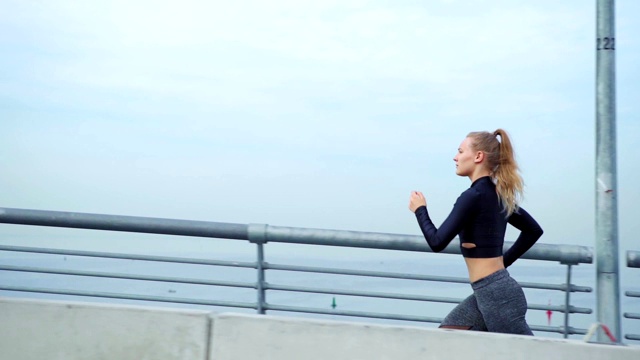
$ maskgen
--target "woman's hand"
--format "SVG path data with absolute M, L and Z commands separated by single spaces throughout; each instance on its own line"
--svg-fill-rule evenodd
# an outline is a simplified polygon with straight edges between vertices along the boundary
M 414 213 L 418 208 L 422 206 L 426 206 L 426 200 L 424 196 L 421 192 L 416 191 L 412 191 L 410 196 L 409 207 L 410 211 Z

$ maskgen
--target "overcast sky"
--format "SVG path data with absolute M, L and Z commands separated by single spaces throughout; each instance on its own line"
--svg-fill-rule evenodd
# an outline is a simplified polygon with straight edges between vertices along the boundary
M 436 223 L 442 222 L 459 194 L 471 183 L 455 175 L 453 156 L 468 131 L 506 129 L 511 135 L 527 187 L 523 205 L 546 230 L 541 243 L 595 245 L 595 1 L 326 1 L 45 1 L 3 0 L 0 21 L 0 207 L 53 210 L 410 234 L 420 234 L 414 217 L 407 208 L 410 190 L 423 190 Z M 616 26 L 619 233 L 621 250 L 640 249 L 638 210 L 640 99 L 640 1 L 618 0 Z M 4 225 L 0 229 L 0 242 L 18 244 L 61 232 Z M 65 242 L 44 244 L 64 247 Z

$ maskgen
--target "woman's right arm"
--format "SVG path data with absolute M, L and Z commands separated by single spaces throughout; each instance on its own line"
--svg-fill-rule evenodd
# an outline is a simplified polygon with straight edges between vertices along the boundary
M 478 194 L 472 191 L 465 191 L 457 200 L 451 212 L 447 218 L 442 224 L 439 229 L 435 227 L 429 216 L 426 206 L 421 206 L 416 209 L 415 213 L 418 223 L 425 238 L 431 249 L 435 252 L 439 252 L 445 249 L 452 240 L 460 233 L 464 226 L 466 220 L 472 213 L 477 202 L 476 199 Z

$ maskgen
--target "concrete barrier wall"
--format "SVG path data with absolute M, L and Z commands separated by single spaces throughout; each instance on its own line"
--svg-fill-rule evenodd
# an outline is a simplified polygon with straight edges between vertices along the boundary
M 89 359 L 138 360 L 207 360 L 210 332 L 210 313 L 202 311 L 168 310 L 155 308 L 63 302 L 8 299 L 0 299 L 0 360 L 85 360 Z
M 461 360 L 478 359 L 506 360 L 521 359 L 551 360 L 562 359 L 599 360 L 603 359 L 640 360 L 640 349 L 621 346 L 589 344 L 576 340 L 566 340 L 453 330 L 429 329 L 414 327 L 367 325 L 342 322 L 306 320 L 253 315 L 219 314 L 214 320 L 210 360 L 276 359 L 281 360 L 325 360 L 418 359 L 422 360 L 433 359 Z
M 0 298 L 0 359 L 41 360 L 83 360 L 87 359 L 114 360 L 162 360 L 169 359 L 210 360 L 243 360 L 254 359 L 277 360 L 294 360 L 421 359 L 480 359 L 489 358 L 493 360 L 530 359 L 542 360 L 569 359 L 589 360 L 594 359 L 640 360 L 640 347 L 589 344 L 576 340 L 567 340 L 403 326 L 390 326 L 257 315 L 219 314 L 198 311 L 131 306 L 107 305 Z

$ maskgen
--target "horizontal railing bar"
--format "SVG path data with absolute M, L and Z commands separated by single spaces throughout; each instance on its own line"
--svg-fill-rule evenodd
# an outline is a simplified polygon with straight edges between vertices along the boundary
M 325 294 L 367 297 L 417 301 L 451 303 L 456 304 L 465 299 L 444 297 L 437 297 L 418 295 L 387 293 L 348 290 L 330 289 L 281 285 L 268 283 L 264 285 L 266 289 L 271 290 Z M 529 304 L 527 309 L 536 310 L 550 310 L 565 313 L 565 306 L 560 306 Z M 569 312 L 572 313 L 591 314 L 593 310 L 586 308 L 581 308 L 570 305 Z
M 271 226 L 267 226 L 265 231 L 267 242 L 273 242 L 356 247 L 407 251 L 432 252 L 422 236 L 382 233 L 359 232 L 351 231 L 317 229 Z M 552 261 L 557 261 L 567 264 L 593 263 L 592 251 L 587 247 L 574 245 L 559 245 L 538 243 L 524 254 L 521 258 Z M 459 245 L 453 242 L 441 252 L 451 254 L 461 254 Z M 512 246 L 513 242 L 505 242 L 504 247 L 505 251 Z
M 640 292 L 632 291 L 626 291 L 625 294 L 626 296 L 633 297 L 640 297 Z
M 535 310 L 550 310 L 558 312 L 565 313 L 565 306 L 555 306 L 540 304 L 528 304 L 528 309 Z M 586 314 L 591 314 L 593 309 L 587 308 L 577 307 L 570 304 L 569 309 L 569 313 Z
M 518 281 L 521 287 L 526 288 L 536 289 L 551 290 L 566 291 L 567 286 L 564 284 L 555 285 L 551 284 L 532 283 L 528 282 L 522 282 Z M 573 284 L 570 284 L 570 292 L 581 292 L 588 293 L 592 292 L 592 288 L 587 286 L 581 286 Z
M 271 270 L 294 271 L 327 274 L 347 275 L 356 276 L 375 277 L 397 279 L 433 281 L 454 283 L 469 284 L 469 278 L 454 277 L 434 276 L 403 273 L 396 273 L 360 270 L 329 268 L 288 265 L 265 263 L 264 268 Z
M 624 313 L 624 317 L 626 318 L 633 319 L 640 319 L 640 313 Z
M 253 283 L 203 280 L 183 278 L 166 277 L 146 275 L 131 274 L 98 272 L 60 269 L 29 267 L 10 266 L 0 265 L 0 270 L 21 272 L 38 273 L 62 275 L 120 279 L 176 283 L 190 284 L 195 285 L 204 285 L 230 287 L 257 289 L 257 285 Z
M 640 341 L 640 335 L 632 334 L 627 334 L 626 336 L 625 334 L 625 339 L 630 340 Z
M 219 238 L 248 240 L 248 225 L 203 221 L 183 220 L 143 217 L 70 212 L 35 210 L 8 208 L 0 208 L 0 222 L 5 223 L 54 227 L 77 228 L 86 229 L 174 235 Z
M 359 270 L 342 269 L 315 267 L 286 265 L 265 263 L 264 268 L 271 270 L 293 271 L 304 272 L 345 275 L 374 277 L 413 280 L 444 282 L 452 283 L 469 284 L 469 279 L 460 277 L 451 277 L 424 275 L 401 273 L 395 273 Z M 527 288 L 566 291 L 566 285 L 562 284 L 558 285 L 523 282 L 518 282 L 522 287 Z M 571 284 L 571 292 L 591 292 L 593 288 Z
M 562 326 L 555 327 L 536 325 L 530 325 L 531 330 L 535 331 L 550 332 L 559 333 L 564 334 L 565 330 Z M 583 335 L 587 334 L 587 329 L 584 329 L 572 327 L 568 327 L 567 330 L 567 334 L 574 335 Z
M 273 290 L 310 293 L 323 294 L 328 294 L 365 297 L 380 298 L 404 300 L 451 303 L 460 303 L 463 299 L 443 297 L 436 297 L 416 295 L 373 292 L 350 290 L 328 289 L 280 285 L 276 285 L 268 283 L 264 286 L 269 290 Z
M 427 252 L 432 252 L 422 236 L 396 234 L 285 227 L 251 224 L 238 224 L 213 222 L 127 216 L 66 212 L 4 208 L 0 208 L 0 223 L 118 231 L 230 239 L 249 240 L 249 233 L 254 231 L 252 238 L 263 239 L 268 242 L 292 243 L 312 245 L 322 245 L 378 249 Z M 593 255 L 591 249 L 585 246 L 545 244 L 538 243 L 522 256 L 526 259 L 556 261 L 566 264 L 593 263 Z M 460 247 L 453 242 L 442 252 L 460 255 Z M 513 244 L 507 241 L 504 246 L 507 249 Z
M 158 256 L 137 254 L 129 254 L 102 252 L 63 249 L 49 248 L 25 247 L 0 245 L 0 251 L 6 251 L 19 252 L 75 256 L 104 258 L 128 260 L 134 260 L 177 263 L 203 265 L 250 268 L 255 268 L 258 266 L 253 262 L 247 262 L 225 261 L 202 259 L 175 257 Z
M 130 300 L 147 301 L 174 303 L 197 305 L 202 305 L 228 307 L 241 308 L 256 309 L 255 303 L 248 303 L 205 300 L 177 298 L 154 296 L 136 295 L 100 292 L 69 290 L 63 290 L 40 288 L 35 288 L 0 285 L 0 290 L 8 291 L 52 294 L 106 298 Z
M 389 314 L 366 312 L 335 310 L 329 310 L 314 308 L 310 308 L 286 306 L 281 305 L 265 304 L 264 306 L 266 310 L 273 311 L 282 311 L 302 313 L 333 315 L 370 318 L 395 320 L 412 321 L 420 322 L 441 323 L 443 319 L 439 318 L 417 316 L 393 314 Z
M 640 268 L 640 251 L 633 251 L 629 250 L 628 252 L 627 250 L 627 266 L 629 267 L 636 268 Z

